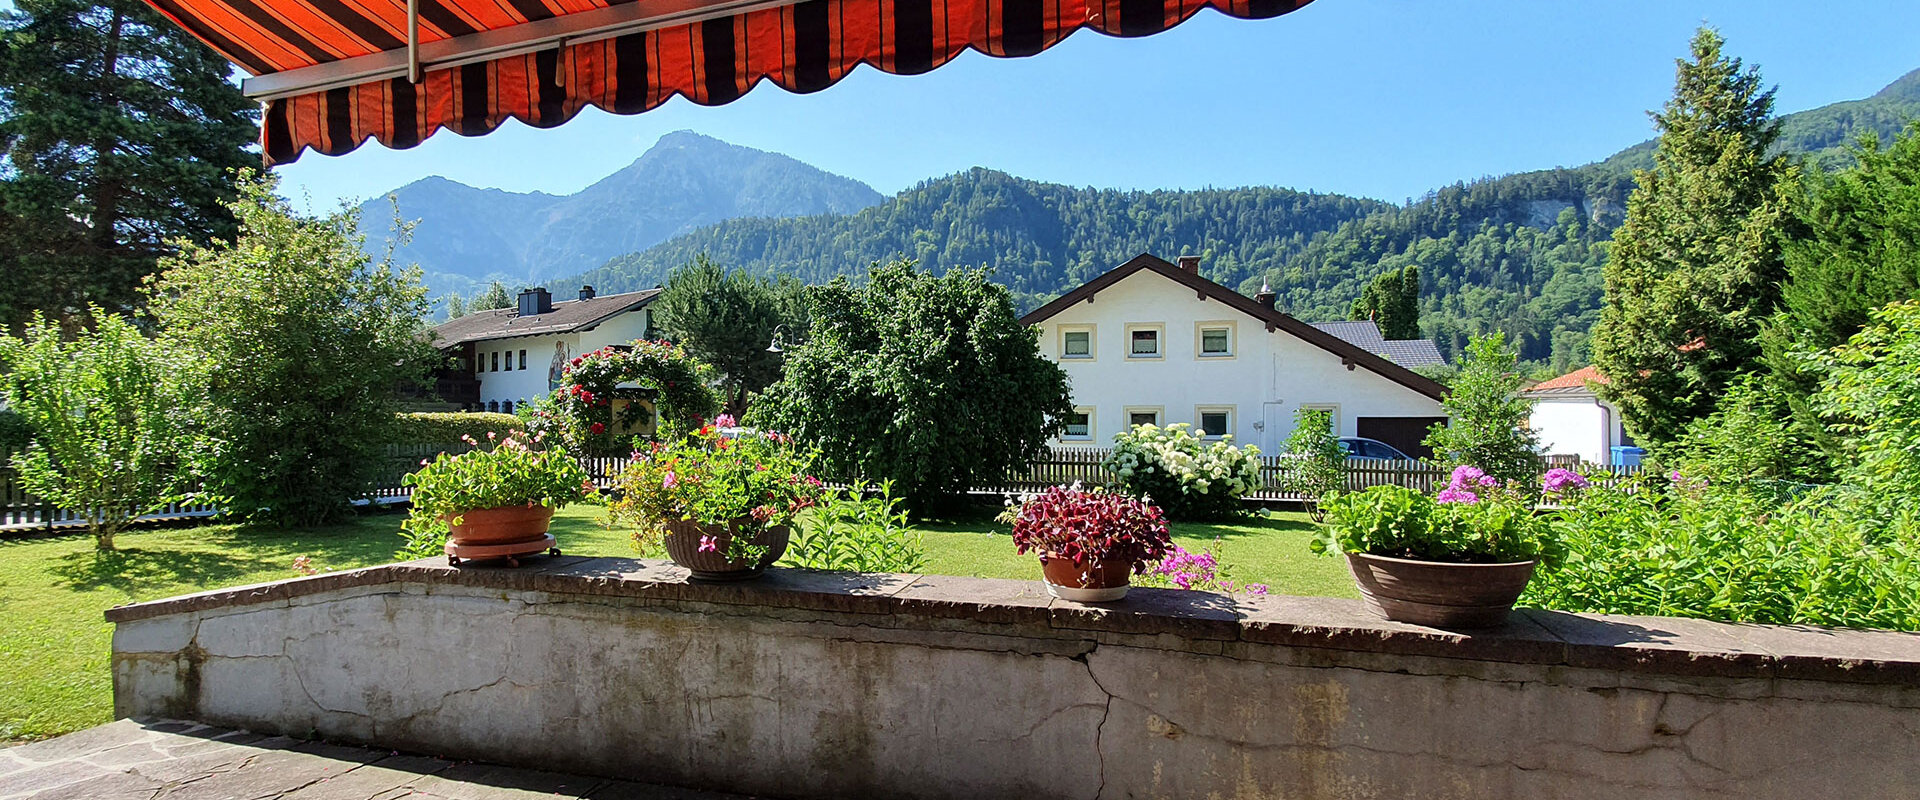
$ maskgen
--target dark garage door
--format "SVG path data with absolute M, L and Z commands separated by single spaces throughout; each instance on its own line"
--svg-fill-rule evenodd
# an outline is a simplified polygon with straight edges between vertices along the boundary
M 1357 417 L 1356 422 L 1356 436 L 1384 442 L 1415 458 L 1430 459 L 1433 455 L 1431 449 L 1420 443 L 1426 438 L 1430 426 L 1447 421 L 1445 417 Z

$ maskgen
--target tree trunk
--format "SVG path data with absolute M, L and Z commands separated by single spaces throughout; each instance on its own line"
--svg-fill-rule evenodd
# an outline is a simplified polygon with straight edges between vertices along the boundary
M 103 133 L 95 139 L 94 184 L 90 199 L 92 208 L 90 218 L 92 243 L 104 253 L 118 248 L 117 224 L 120 213 L 122 188 L 113 157 L 120 143 L 117 137 Z M 113 9 L 107 29 L 101 69 L 97 81 L 99 102 L 118 108 L 120 103 L 119 77 L 117 73 L 121 39 L 126 19 L 117 3 Z

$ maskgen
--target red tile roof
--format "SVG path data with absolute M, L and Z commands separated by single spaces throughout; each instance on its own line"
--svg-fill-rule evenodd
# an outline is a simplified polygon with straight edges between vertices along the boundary
M 1592 384 L 1606 384 L 1607 380 L 1593 366 L 1587 366 L 1569 373 L 1544 381 L 1523 391 L 1528 394 L 1570 389 L 1585 390 Z

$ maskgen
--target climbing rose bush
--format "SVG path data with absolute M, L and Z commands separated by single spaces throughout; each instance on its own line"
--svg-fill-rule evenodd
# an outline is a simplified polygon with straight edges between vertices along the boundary
M 1249 513 L 1240 498 L 1257 490 L 1262 485 L 1260 453 L 1254 446 L 1234 447 L 1231 435 L 1211 442 L 1193 436 L 1186 423 L 1163 427 L 1142 424 L 1116 436 L 1112 449 L 1102 466 L 1116 475 L 1126 492 L 1154 501 L 1171 517 L 1179 519 L 1217 519 Z

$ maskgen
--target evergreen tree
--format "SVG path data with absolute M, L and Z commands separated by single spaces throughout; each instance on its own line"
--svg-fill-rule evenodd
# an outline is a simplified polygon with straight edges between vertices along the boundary
M 514 307 L 514 299 L 503 284 L 497 281 L 492 281 L 487 289 L 477 294 L 467 307 L 467 313 Z
M 19 0 L 0 19 L 0 146 L 5 148 L 6 167 L 0 171 L 0 265 L 9 279 L 0 283 L 0 320 L 17 329 L 35 309 L 69 322 L 85 316 L 90 303 L 115 311 L 138 303 L 138 288 L 176 238 L 200 244 L 231 239 L 237 228 L 224 204 L 236 198 L 236 173 L 256 160 L 243 149 L 257 138 L 256 108 L 228 78 L 232 71 L 226 60 L 139 0 Z
M 1657 448 L 1676 439 L 1689 422 L 1710 413 L 1731 382 L 1756 367 L 1760 321 L 1776 307 L 1784 268 L 1781 257 L 1782 232 L 1790 224 L 1789 191 L 1797 185 L 1796 169 L 1782 157 L 1767 155 L 1779 132 L 1772 115 L 1773 90 L 1763 89 L 1757 69 L 1743 69 L 1740 60 L 1722 56 L 1722 37 L 1704 28 L 1692 39 L 1692 61 L 1679 61 L 1674 97 L 1653 117 L 1660 132 L 1653 170 L 1635 172 L 1638 187 L 1628 201 L 1627 219 L 1615 233 L 1605 273 L 1607 295 L 1592 340 L 1594 364 L 1610 379 L 1604 392 L 1620 409 L 1628 429 L 1642 442 Z
M 467 315 L 468 309 L 464 300 L 458 293 L 454 292 L 447 295 L 446 300 L 447 320 L 458 319 Z

